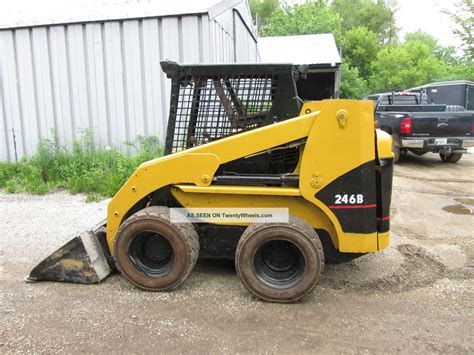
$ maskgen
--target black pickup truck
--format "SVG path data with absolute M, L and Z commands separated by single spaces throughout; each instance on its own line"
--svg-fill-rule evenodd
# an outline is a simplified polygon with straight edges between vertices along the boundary
M 457 111 L 447 111 L 445 104 L 433 104 L 428 102 L 428 98 L 422 90 L 421 92 L 402 92 L 382 93 L 370 95 L 364 98 L 375 101 L 375 115 L 378 127 L 392 135 L 393 141 L 393 151 L 395 155 L 394 162 L 398 161 L 401 152 L 411 152 L 417 155 L 422 155 L 428 152 L 438 153 L 443 161 L 454 163 L 460 160 L 467 147 L 474 147 L 474 111 L 467 111 L 462 108 Z

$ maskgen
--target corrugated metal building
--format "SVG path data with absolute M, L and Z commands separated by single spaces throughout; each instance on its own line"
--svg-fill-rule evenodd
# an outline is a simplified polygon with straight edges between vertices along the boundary
M 169 81 L 161 71 L 159 61 L 167 59 L 185 63 L 242 62 L 258 62 L 256 38 L 253 32 L 250 12 L 246 0 L 164 1 L 149 0 L 130 3 L 118 0 L 109 3 L 102 1 L 99 6 L 97 1 L 80 2 L 80 7 L 69 7 L 55 10 L 49 9 L 43 13 L 2 14 L 0 20 L 0 160 L 14 160 L 24 155 L 34 153 L 40 137 L 51 137 L 54 130 L 63 142 L 70 142 L 83 128 L 92 127 L 99 145 L 116 145 L 133 140 L 139 135 L 155 135 L 164 141 L 168 116 Z

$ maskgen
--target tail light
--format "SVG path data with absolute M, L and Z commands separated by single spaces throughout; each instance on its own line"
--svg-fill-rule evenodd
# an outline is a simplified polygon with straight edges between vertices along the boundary
M 471 135 L 474 135 L 474 119 L 472 119 L 471 122 Z
M 412 134 L 413 131 L 412 126 L 412 118 L 403 118 L 400 123 L 400 134 Z

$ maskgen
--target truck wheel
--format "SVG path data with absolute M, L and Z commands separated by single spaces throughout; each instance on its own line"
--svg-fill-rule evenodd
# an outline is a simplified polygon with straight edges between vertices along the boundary
M 441 159 L 443 162 L 454 163 L 458 162 L 461 158 L 463 154 L 464 153 L 450 153 L 446 154 L 442 152 L 439 153 Z
M 295 217 L 290 217 L 289 223 L 279 223 L 255 224 L 248 227 L 241 236 L 237 248 L 235 262 L 237 273 L 245 287 L 258 298 L 273 302 L 296 302 L 311 292 L 317 283 L 324 266 L 324 255 L 321 242 L 316 232 L 304 221 Z
M 120 227 L 114 245 L 114 256 L 117 267 L 124 277 L 133 284 L 140 288 L 153 291 L 166 291 L 178 287 L 187 277 L 195 265 L 199 252 L 199 241 L 197 233 L 191 223 L 181 223 L 171 224 L 169 217 L 169 208 L 153 206 L 140 210 L 127 219 Z

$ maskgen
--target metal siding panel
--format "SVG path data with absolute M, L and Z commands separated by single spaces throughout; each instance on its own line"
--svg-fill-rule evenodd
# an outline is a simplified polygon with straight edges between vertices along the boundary
M 217 49 L 217 58 L 218 62 L 222 62 L 224 63 L 226 62 L 225 57 L 225 46 L 223 46 L 224 42 L 224 32 L 222 28 L 216 23 L 216 28 L 218 32 L 218 35 L 217 40 L 215 44 L 215 48 Z
M 3 41 L 4 45 L 0 59 L 3 63 L 2 67 L 3 93 L 3 106 L 2 110 L 5 117 L 5 127 L 9 149 L 8 150 L 10 159 L 20 158 L 25 153 L 25 131 L 22 122 L 23 113 L 21 104 L 22 102 L 20 88 L 20 84 L 17 79 L 18 67 L 16 61 L 15 37 L 13 31 L 3 33 Z
M 36 80 L 34 73 L 32 48 L 31 41 L 32 37 L 29 29 L 16 30 L 17 52 L 18 80 L 19 83 L 23 114 L 25 118 L 24 128 L 24 132 L 21 132 L 25 138 L 25 152 L 32 155 L 36 150 L 37 145 L 41 136 L 40 127 L 40 122 L 38 112 L 38 105 L 35 86 Z
M 107 122 L 108 118 L 108 101 L 106 91 L 104 63 L 104 56 L 102 42 L 101 24 L 91 23 L 86 25 L 86 41 L 88 57 L 88 64 L 90 71 L 91 78 L 90 82 L 91 102 L 91 111 L 93 115 L 92 120 L 92 127 L 96 141 L 100 144 L 104 144 L 108 143 L 108 127 Z
M 140 50 L 139 53 L 140 73 L 141 95 L 141 107 L 143 114 L 144 134 L 145 138 L 149 136 L 149 123 L 147 106 L 148 88 L 150 84 L 146 77 L 145 72 L 144 44 L 143 31 L 143 22 L 141 19 L 139 22 L 139 45 Z
M 226 44 L 227 44 L 226 39 L 226 34 L 223 28 L 219 27 L 219 43 L 217 44 L 216 45 L 219 50 L 220 57 L 220 61 L 224 63 L 228 62 L 227 61 Z
M 200 20 L 201 39 L 202 41 L 203 53 L 202 62 L 207 63 L 208 63 L 212 62 L 211 43 L 211 30 L 209 21 L 209 17 L 207 15 L 203 16 L 199 16 Z
M 164 18 L 160 21 L 162 22 L 163 40 L 163 45 L 164 57 L 170 60 L 179 62 L 179 47 L 178 42 L 179 38 L 178 33 L 179 33 L 178 26 L 178 22 L 177 18 Z
M 169 105 L 170 91 L 171 85 L 168 80 L 165 73 L 161 70 L 161 78 L 160 82 L 162 95 L 161 96 L 162 118 L 164 127 L 166 128 L 169 109 Z M 158 19 L 158 26 L 159 36 L 158 35 L 159 42 L 159 49 L 160 57 L 159 55 L 160 60 L 166 60 L 165 56 L 163 43 L 164 41 L 163 26 L 162 19 Z M 164 131 L 164 137 L 166 134 Z
M 50 35 L 50 50 L 53 81 L 53 91 L 55 95 L 54 105 L 56 105 L 55 109 L 57 117 L 56 122 L 57 124 L 56 128 L 58 133 L 62 141 L 71 142 L 74 137 L 73 129 L 73 125 L 71 113 L 72 107 L 71 108 L 70 85 L 68 67 L 66 49 L 65 26 L 55 26 L 50 28 L 49 37 Z
M 123 28 L 124 62 L 124 69 L 126 77 L 126 84 L 125 89 L 128 100 L 128 116 L 129 120 L 130 136 L 132 140 L 139 135 L 144 135 L 145 131 L 142 91 L 142 82 L 140 52 L 139 25 L 139 21 L 125 21 Z
M 107 53 L 107 71 L 106 76 L 108 83 L 107 87 L 109 100 L 109 106 L 111 122 L 108 128 L 111 139 L 110 144 L 117 146 L 126 141 L 130 140 L 127 117 L 125 110 L 125 99 L 123 73 L 124 71 L 122 59 L 122 46 L 120 22 L 109 22 L 104 24 L 105 49 Z
M 183 56 L 183 62 L 188 63 L 198 63 L 200 58 L 201 48 L 202 43 L 199 37 L 200 33 L 198 27 L 199 25 L 197 16 L 187 16 L 182 19 L 183 36 L 182 40 Z
M 246 39 L 248 39 L 248 35 L 244 32 L 245 28 L 242 23 L 239 17 L 235 16 L 236 37 L 234 43 L 235 41 L 236 53 L 236 60 L 237 62 L 241 62 L 248 61 L 248 45 Z
M 144 74 L 146 82 L 146 109 L 148 120 L 148 134 L 159 137 L 160 142 L 164 143 L 166 131 L 167 111 L 162 109 L 161 99 L 162 95 L 162 80 L 166 80 L 163 76 L 161 68 L 159 64 L 160 53 L 158 19 L 151 19 L 149 20 L 143 20 L 143 54 Z
M 215 22 L 211 20 L 211 21 L 208 22 L 209 30 L 209 40 L 210 38 L 209 44 L 210 58 L 210 62 L 212 63 L 216 62 L 215 51 L 215 39 L 216 33 L 215 29 L 216 27 Z
M 220 39 L 219 38 L 220 34 L 220 30 L 215 21 L 213 20 L 210 22 L 212 23 L 213 35 L 213 39 L 211 43 L 212 48 L 213 52 L 213 62 L 215 63 L 221 61 L 220 56 L 219 58 L 220 52 L 219 50 L 218 52 L 218 43 L 220 43 Z
M 7 65 L 8 57 L 12 52 L 8 50 L 7 41 L 10 34 L 8 31 L 0 31 L 0 106 L 0 112 L 2 120 L 2 130 L 1 134 L 2 138 L 2 142 L 0 156 L 1 160 L 14 160 L 13 145 L 11 141 L 12 137 L 10 133 L 11 129 L 11 111 L 10 96 L 7 91 L 11 87 L 7 77 L 8 73 L 8 69 Z
M 18 79 L 19 75 L 18 60 L 18 54 L 17 47 L 16 32 L 12 31 L 13 44 L 14 48 L 14 60 L 16 87 L 16 91 L 18 98 L 18 110 L 19 114 L 18 119 L 18 123 L 15 124 L 16 128 L 21 132 L 19 142 L 16 141 L 16 137 L 14 137 L 14 149 L 16 152 L 15 158 L 17 159 L 26 153 L 26 149 L 27 145 L 26 143 L 25 128 L 25 119 L 24 115 L 23 102 L 21 94 L 21 84 Z
M 77 135 L 82 130 L 90 127 L 89 114 L 88 106 L 89 107 L 87 91 L 86 63 L 84 54 L 85 50 L 85 45 L 83 35 L 82 25 L 68 25 L 67 37 L 69 51 L 70 71 L 71 100 L 74 113 L 74 122 Z
M 3 74 L 2 76 L 1 60 L 0 63 L 0 116 L 1 124 L 0 129 L 1 129 L 0 133 L 2 138 L 0 141 L 0 161 L 10 160 L 10 154 L 8 134 L 7 124 L 6 120 L 7 120 L 5 104 L 3 95 L 4 91 L 3 78 L 2 80 Z M 4 49 L 0 44 L 0 50 Z
M 49 60 L 49 56 L 47 44 L 47 37 L 46 28 L 42 27 L 32 29 L 32 37 L 33 59 L 34 72 L 36 76 L 36 95 L 38 102 L 38 118 L 40 121 L 40 138 L 52 138 L 55 129 L 54 120 L 54 113 L 51 88 L 52 87 Z
M 178 20 L 175 18 L 161 18 L 161 33 L 162 49 L 161 58 L 175 61 L 179 61 L 179 46 L 177 45 L 178 35 Z M 165 78 L 167 77 L 163 73 L 164 83 L 164 94 L 163 100 L 165 105 L 164 106 L 168 107 L 171 93 L 171 88 L 170 79 Z M 166 117 L 168 113 L 168 110 L 166 110 Z

